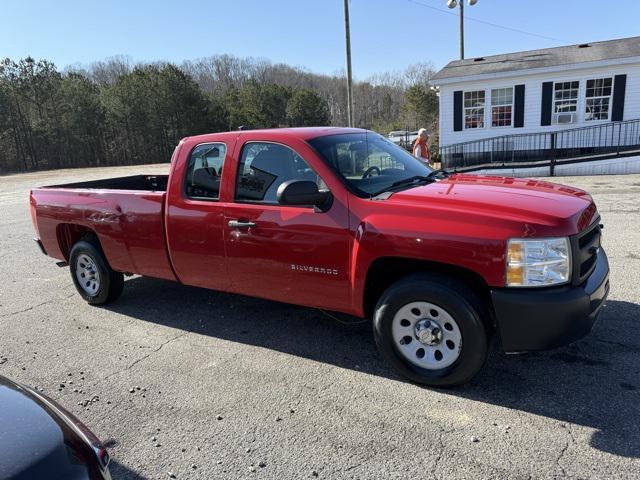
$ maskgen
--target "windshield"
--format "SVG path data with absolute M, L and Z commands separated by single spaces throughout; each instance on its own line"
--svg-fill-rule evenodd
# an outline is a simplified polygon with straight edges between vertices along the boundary
M 308 142 L 343 179 L 354 193 L 363 197 L 370 197 L 385 191 L 403 180 L 413 177 L 428 175 L 432 170 L 426 165 L 395 144 L 378 134 L 371 132 L 330 135 L 314 138 Z

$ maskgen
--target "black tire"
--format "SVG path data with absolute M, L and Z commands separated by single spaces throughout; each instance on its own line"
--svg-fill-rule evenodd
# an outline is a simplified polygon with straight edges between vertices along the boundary
M 411 275 L 395 283 L 384 292 L 376 305 L 373 323 L 374 338 L 380 352 L 399 374 L 416 383 L 430 386 L 449 387 L 464 384 L 476 375 L 486 361 L 489 341 L 488 314 L 486 306 L 468 286 L 446 275 L 425 273 Z M 396 345 L 392 333 L 392 325 L 395 314 L 401 308 L 412 302 L 428 302 L 438 306 L 447 311 L 458 325 L 462 338 L 460 353 L 455 362 L 445 368 L 437 369 L 422 368 L 407 360 Z
M 83 239 L 75 244 L 70 253 L 69 265 L 72 279 L 77 290 L 81 297 L 91 305 L 100 305 L 107 304 L 115 300 L 121 295 L 124 285 L 124 277 L 123 273 L 114 271 L 109 265 L 105 258 L 99 245 L 94 244 L 90 239 Z M 99 286 L 96 291 L 91 293 L 86 291 L 81 285 L 76 273 L 76 269 L 78 265 L 78 258 L 85 254 L 92 260 L 96 267 L 99 277 Z

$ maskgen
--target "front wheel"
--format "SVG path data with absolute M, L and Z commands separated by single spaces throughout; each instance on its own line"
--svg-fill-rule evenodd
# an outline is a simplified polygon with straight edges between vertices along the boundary
M 426 385 L 442 387 L 460 385 L 470 380 L 480 369 L 486 360 L 488 347 L 488 332 L 486 326 L 486 310 L 473 291 L 463 284 L 443 275 L 429 274 L 417 274 L 398 281 L 385 291 L 377 304 L 373 324 L 375 341 L 384 358 L 403 376 L 414 382 Z
M 101 305 L 114 301 L 123 292 L 124 278 L 123 273 L 112 270 L 108 264 L 100 248 L 88 241 L 81 240 L 74 245 L 70 253 L 70 271 L 75 287 L 84 300 L 93 305 Z

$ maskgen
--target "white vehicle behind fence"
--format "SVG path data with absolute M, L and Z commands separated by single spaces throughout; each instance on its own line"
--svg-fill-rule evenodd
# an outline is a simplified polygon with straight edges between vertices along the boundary
M 394 143 L 405 148 L 409 149 L 413 145 L 418 135 L 418 131 L 397 130 L 399 131 L 392 131 L 389 133 L 387 138 Z

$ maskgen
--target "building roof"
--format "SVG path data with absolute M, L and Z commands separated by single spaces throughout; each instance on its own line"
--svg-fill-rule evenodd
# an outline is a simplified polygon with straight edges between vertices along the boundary
M 640 56 L 640 36 L 619 39 L 528 51 L 519 52 L 460 60 L 456 60 L 449 63 L 430 79 L 435 81 L 459 77 L 464 77 L 537 68 L 562 66 L 581 63 Z

